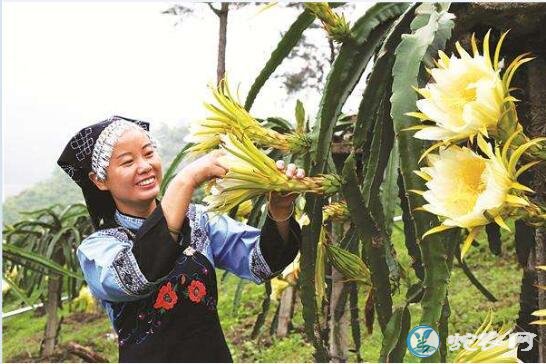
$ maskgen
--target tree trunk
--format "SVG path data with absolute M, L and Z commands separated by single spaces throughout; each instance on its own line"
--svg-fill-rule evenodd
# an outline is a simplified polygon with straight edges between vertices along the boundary
M 47 302 L 44 304 L 47 317 L 46 328 L 45 326 L 44 337 L 40 349 L 40 355 L 44 357 L 48 357 L 52 355 L 56 346 L 59 333 L 61 327 L 62 317 L 59 317 L 58 312 L 58 308 L 61 307 L 61 297 L 63 278 L 62 276 L 54 273 L 50 273 L 48 279 L 48 295 Z M 57 249 L 52 256 L 53 261 L 62 266 L 65 262 L 64 254 L 62 249 Z
M 48 357 L 52 355 L 56 345 L 60 327 L 61 319 L 58 314 L 58 308 L 60 304 L 62 281 L 62 276 L 56 275 L 49 275 L 48 288 L 48 298 L 45 307 L 47 318 L 43 341 L 42 342 L 40 351 L 40 355 L 44 357 Z
M 224 78 L 225 74 L 226 47 L 227 43 L 227 29 L 229 9 L 229 3 L 225 2 L 221 4 L 221 9 L 216 13 L 219 18 L 219 34 L 218 49 L 217 72 L 217 84 Z
M 348 285 L 344 281 L 345 277 L 332 266 L 332 290 L 330 302 L 331 317 L 330 324 L 330 332 L 329 343 L 331 362 L 347 362 L 348 358 L 348 339 L 349 317 L 347 310 L 346 311 L 348 292 Z
M 331 295 L 332 289 L 332 267 L 328 260 L 326 260 L 325 265 L 325 278 L 326 288 L 324 294 L 325 298 L 318 309 L 317 313 L 320 317 L 321 312 L 323 320 L 320 320 L 320 335 L 324 346 L 327 347 L 330 334 L 330 323 L 332 311 L 330 309 L 330 305 L 328 299 Z
M 544 81 L 544 74 L 546 71 L 546 62 L 543 57 L 538 57 L 528 64 L 529 96 L 529 116 L 530 122 L 529 129 L 533 137 L 537 137 L 546 135 L 546 95 L 546 85 Z M 546 168 L 543 163 L 537 166 L 534 175 L 533 187 L 536 193 L 534 199 L 537 204 L 544 205 L 546 202 L 546 185 L 544 181 L 546 178 Z M 546 228 L 537 228 L 535 231 L 535 243 L 536 265 L 546 265 Z M 539 355 L 538 362 L 546 362 L 546 326 L 538 326 L 539 342 Z M 546 290 L 538 289 L 538 308 L 546 308 Z M 546 285 L 546 272 L 539 270 L 537 272 L 538 283 L 541 287 Z
M 278 322 L 276 331 L 276 335 L 281 338 L 286 336 L 290 327 L 291 322 L 294 311 L 295 302 L 296 294 L 296 287 L 289 285 L 283 292 L 281 296 L 279 307 L 279 311 Z
M 546 265 L 546 229 L 542 228 L 537 228 L 535 238 L 537 244 L 536 247 L 536 253 L 537 265 Z M 546 325 L 538 325 L 539 343 L 539 362 L 544 363 L 546 359 Z M 542 309 L 546 307 L 546 291 L 542 289 L 538 289 L 538 306 Z M 541 270 L 537 270 L 538 280 L 538 284 L 542 286 L 546 285 L 546 276 L 545 272 Z
M 536 325 L 531 325 L 530 322 L 536 319 L 530 314 L 538 308 L 537 301 L 536 272 L 534 267 L 535 259 L 534 250 L 528 256 L 526 264 L 523 268 L 520 296 L 520 309 L 518 314 L 518 318 L 516 322 L 516 331 L 521 332 L 526 332 L 537 333 L 538 331 Z M 533 346 L 532 350 L 524 351 L 521 350 L 525 345 L 518 349 L 518 359 L 526 363 L 539 362 L 538 357 L 538 351 L 536 345 L 538 341 L 536 338 L 533 342 Z

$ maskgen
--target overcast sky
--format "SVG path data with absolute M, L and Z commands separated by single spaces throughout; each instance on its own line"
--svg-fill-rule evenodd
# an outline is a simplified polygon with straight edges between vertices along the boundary
M 176 2 L 67 2 L 18 2 L 2 1 L 2 117 L 4 197 L 15 194 L 34 183 L 48 177 L 56 166 L 56 160 L 69 138 L 83 127 L 115 114 L 150 121 L 153 129 L 163 122 L 171 126 L 182 125 L 205 115 L 202 102 L 211 98 L 207 85 L 215 82 L 218 21 L 205 4 L 194 3 L 195 12 L 177 24 L 177 18 L 160 13 Z M 233 86 L 239 85 L 242 99 L 279 40 L 281 31 L 285 31 L 298 15 L 298 10 L 278 6 L 258 14 L 257 7 L 251 6 L 231 12 L 228 26 L 227 72 Z M 277 115 L 292 118 L 295 98 L 287 100 L 278 80 L 271 80 L 257 99 L 253 111 L 256 116 Z M 310 111 L 316 110 L 318 99 L 311 94 L 300 96 Z M 370 5 L 359 3 L 358 8 L 362 9 Z

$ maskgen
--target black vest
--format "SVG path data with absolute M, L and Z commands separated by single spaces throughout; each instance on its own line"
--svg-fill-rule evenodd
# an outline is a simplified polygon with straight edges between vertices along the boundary
M 178 258 L 172 271 L 165 277 L 159 281 L 157 287 L 147 298 L 136 301 L 111 303 L 114 315 L 114 326 L 118 334 L 119 362 L 233 362 L 221 327 L 216 307 L 218 298 L 216 275 L 213 266 L 203 254 L 188 246 Z M 190 241 L 191 231 L 185 228 L 183 241 Z

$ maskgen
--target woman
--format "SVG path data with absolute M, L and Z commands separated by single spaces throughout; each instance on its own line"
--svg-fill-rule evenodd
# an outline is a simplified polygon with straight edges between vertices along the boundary
M 203 181 L 224 176 L 227 170 L 217 159 L 223 152 L 213 152 L 191 163 L 181 170 L 170 183 L 161 201 L 157 199 L 162 177 L 162 168 L 154 140 L 149 136 L 147 123 L 116 116 L 83 129 L 70 140 L 57 162 L 81 188 L 96 231 L 82 242 L 77 253 L 86 280 L 92 293 L 103 305 L 118 335 L 120 362 L 229 362 L 231 358 L 220 324 L 216 308 L 217 294 L 215 267 L 225 269 L 259 284 L 279 273 L 295 258 L 301 241 L 299 226 L 293 218 L 294 196 L 273 195 L 269 204 L 268 216 L 261 230 L 239 223 L 224 215 L 207 214 L 202 206 L 190 203 L 193 192 Z M 291 164 L 285 169 L 288 177 L 303 178 L 304 172 Z M 284 171 L 280 160 L 276 165 Z

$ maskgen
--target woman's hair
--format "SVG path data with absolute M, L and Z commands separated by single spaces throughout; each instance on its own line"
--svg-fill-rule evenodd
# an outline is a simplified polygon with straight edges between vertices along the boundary
M 89 177 L 89 172 L 94 172 L 100 180 L 107 180 L 107 175 L 106 171 L 110 162 L 114 146 L 125 131 L 132 129 L 144 131 L 152 143 L 153 147 L 157 149 L 157 143 L 149 134 L 149 123 L 118 116 L 114 116 L 106 120 L 82 129 L 69 141 L 57 162 L 60 167 L 80 186 L 94 227 L 96 229 L 114 225 L 114 215 L 117 207 L 110 192 L 100 190 Z
M 94 187 L 82 190 L 87 208 L 90 215 L 93 226 L 96 230 L 103 228 L 115 226 L 114 214 L 115 216 L 116 206 L 110 191 L 105 191 L 99 190 L 90 180 L 90 182 Z

